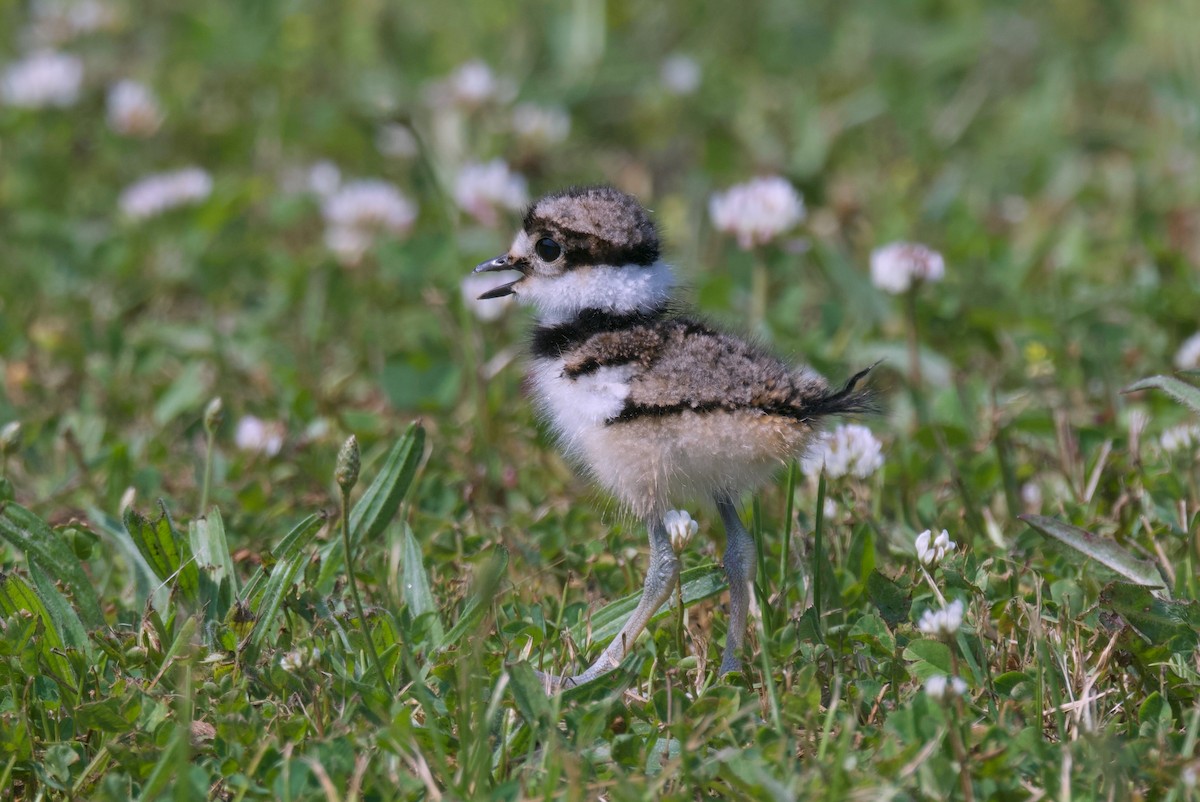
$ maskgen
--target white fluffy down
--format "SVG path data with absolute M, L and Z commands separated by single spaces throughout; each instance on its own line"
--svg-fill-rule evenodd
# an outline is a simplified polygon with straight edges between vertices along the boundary
M 545 323 L 553 324 L 572 319 L 583 309 L 592 308 L 614 313 L 624 313 L 653 310 L 666 303 L 675 284 L 672 270 L 666 263 L 659 261 L 648 267 L 630 265 L 617 267 L 606 265 L 579 267 L 554 277 L 531 275 L 521 281 L 514 289 L 519 301 L 537 307 Z

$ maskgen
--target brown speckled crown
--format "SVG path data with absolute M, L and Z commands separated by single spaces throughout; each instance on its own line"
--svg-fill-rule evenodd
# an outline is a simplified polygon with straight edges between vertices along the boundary
M 531 206 L 524 219 L 524 230 L 534 241 L 547 236 L 564 248 L 565 265 L 570 268 L 588 265 L 630 265 L 649 266 L 658 260 L 660 251 L 658 235 L 649 214 L 635 198 L 612 187 L 597 186 L 593 187 L 575 187 L 543 197 Z

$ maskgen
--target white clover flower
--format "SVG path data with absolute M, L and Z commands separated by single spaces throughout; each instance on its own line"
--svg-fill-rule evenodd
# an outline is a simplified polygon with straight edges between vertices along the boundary
M 107 99 L 107 118 L 110 128 L 122 135 L 136 137 L 148 137 L 157 132 L 163 120 L 163 113 L 153 92 L 146 85 L 130 80 L 122 80 L 112 86 L 109 91 Z
M 462 64 L 444 79 L 432 83 L 427 91 L 430 101 L 436 105 L 451 105 L 469 109 L 473 109 L 492 103 L 505 103 L 512 99 L 516 88 L 510 81 L 497 77 L 486 63 L 477 59 Z
M 660 81 L 665 90 L 671 94 L 683 96 L 692 94 L 699 88 L 702 76 L 701 68 L 698 62 L 690 56 L 683 54 L 672 54 L 662 61 L 660 68 Z
M 390 123 L 381 126 L 377 132 L 375 141 L 376 147 L 383 156 L 396 159 L 411 159 L 418 155 L 419 149 L 418 142 L 414 133 L 408 126 L 398 123 Z
M 906 291 L 917 281 L 936 282 L 943 280 L 945 269 L 944 260 L 941 254 L 923 245 L 915 243 L 897 242 L 875 249 L 871 254 L 870 265 L 872 282 L 880 289 L 892 294 L 900 294 Z
M 956 548 L 957 544 L 949 539 L 947 530 L 943 529 L 939 535 L 933 537 L 931 530 L 925 530 L 917 536 L 915 543 L 916 552 L 919 560 L 924 566 L 935 567 L 950 553 Z
M 1190 370 L 1200 368 L 1200 332 L 1198 332 L 1184 341 L 1176 353 L 1174 359 L 1174 363 L 1177 368 L 1181 370 Z
M 571 119 L 568 113 L 560 107 L 540 106 L 533 103 L 522 103 L 513 108 L 511 124 L 513 131 L 519 139 L 528 144 L 536 146 L 546 146 L 560 143 L 566 139 L 570 131 Z
M 374 245 L 377 235 L 383 233 L 399 236 L 406 234 L 417 217 L 417 207 L 393 185 L 381 180 L 359 180 L 348 182 L 323 199 L 322 212 L 327 226 L 324 239 L 326 246 L 342 265 L 350 267 L 357 265 L 367 250 Z
M 1022 486 L 1020 490 L 1020 497 L 1026 511 L 1033 512 L 1037 512 L 1042 509 L 1043 501 L 1043 495 L 1041 487 L 1037 482 L 1031 481 L 1027 481 Z
M 927 635 L 948 636 L 955 634 L 962 625 L 965 607 L 961 600 L 956 600 L 940 610 L 927 609 L 923 614 L 917 625 L 919 631 Z
M 507 277 L 503 276 L 498 277 L 494 274 L 484 273 L 480 274 L 469 274 L 461 280 L 461 290 L 464 304 L 473 315 L 482 322 L 492 322 L 501 318 L 514 303 L 514 296 L 510 295 L 499 298 L 480 300 L 479 296 L 507 282 Z
M 341 185 L 342 178 L 340 168 L 334 163 L 328 160 L 320 160 L 310 166 L 305 177 L 305 185 L 308 192 L 321 198 L 327 198 L 337 192 Z
M 859 478 L 866 478 L 882 466 L 881 444 L 867 427 L 857 424 L 840 424 L 830 433 L 823 433 L 801 461 L 802 472 L 808 477 L 816 477 L 823 469 L 830 479 L 838 478 L 849 474 Z
M 1189 450 L 1200 441 L 1200 426 L 1184 424 L 1169 428 L 1160 435 L 1160 445 L 1165 452 L 1171 453 L 1182 450 Z
M 693 520 L 688 512 L 681 510 L 670 510 L 663 516 L 663 525 L 669 537 L 673 551 L 678 555 L 682 552 L 698 531 L 698 523 Z
M 67 107 L 73 105 L 79 97 L 84 71 L 83 62 L 75 56 L 50 50 L 44 50 L 33 53 L 22 60 L 8 65 L 0 79 L 0 100 L 9 105 L 24 108 Z
M 241 418 L 238 422 L 235 433 L 235 444 L 238 449 L 249 452 L 264 454 L 269 457 L 277 455 L 282 449 L 286 433 L 286 429 L 283 423 L 278 421 L 264 421 L 252 415 L 248 415 Z
M 486 163 L 472 163 L 463 167 L 455 181 L 454 196 L 458 205 L 485 226 L 495 226 L 499 221 L 499 210 L 519 211 L 528 203 L 527 182 L 523 176 L 510 170 L 509 166 L 500 158 Z
M 61 44 L 87 34 L 113 28 L 120 19 L 112 6 L 100 0 L 37 0 L 32 7 L 32 21 L 27 33 L 31 42 L 38 45 Z
M 830 520 L 836 517 L 839 510 L 837 502 L 828 496 L 826 496 L 823 506 L 823 516 L 825 520 Z
M 294 673 L 309 665 L 316 663 L 319 659 L 321 655 L 321 650 L 315 647 L 310 649 L 297 648 L 284 654 L 280 659 L 280 667 L 284 670 L 290 673 Z
M 792 228 L 805 217 L 805 208 L 800 195 L 785 178 L 774 176 L 759 178 L 734 186 L 722 193 L 716 193 L 710 198 L 709 207 L 710 216 L 717 230 L 735 235 L 741 248 L 748 249 L 764 244 Z
M 134 221 L 141 221 L 161 214 L 175 208 L 204 201 L 211 194 L 213 183 L 211 176 L 201 168 L 191 167 L 175 171 L 150 175 L 129 186 L 121 193 L 118 203 L 123 215 Z
M 948 677 L 944 675 L 933 675 L 926 680 L 924 688 L 927 695 L 931 698 L 939 701 L 945 698 L 965 695 L 967 691 L 967 684 L 960 676 Z

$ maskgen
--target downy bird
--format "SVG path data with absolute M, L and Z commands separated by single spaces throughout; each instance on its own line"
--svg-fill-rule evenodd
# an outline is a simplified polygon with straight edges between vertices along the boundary
M 516 279 L 480 295 L 481 300 L 511 295 L 536 309 L 537 319 L 531 342 L 530 384 L 538 407 L 568 457 L 647 525 L 651 556 L 640 602 L 619 633 L 589 668 L 572 677 L 543 676 L 548 690 L 587 682 L 616 667 L 676 585 L 681 566 L 662 520 L 665 513 L 686 499 L 712 499 L 727 531 L 723 561 L 730 588 L 729 621 L 720 673 L 739 670 L 757 560 L 756 547 L 734 508 L 740 494 L 765 482 L 787 461 L 801 455 L 829 416 L 866 411 L 871 406 L 868 392 L 857 388 L 865 369 L 836 390 L 811 369 L 788 365 L 761 347 L 680 312 L 673 298 L 675 281 L 671 267 L 663 261 L 658 233 L 646 209 L 633 197 L 608 186 L 569 189 L 542 197 L 531 206 L 508 252 L 478 265 L 473 272 L 516 271 Z

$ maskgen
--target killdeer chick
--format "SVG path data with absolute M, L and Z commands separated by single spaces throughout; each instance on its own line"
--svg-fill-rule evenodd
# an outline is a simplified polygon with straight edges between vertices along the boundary
M 757 560 L 755 543 L 740 521 L 734 505 L 741 493 L 766 481 L 786 461 L 801 454 L 828 415 L 863 411 L 869 404 L 865 393 L 854 389 L 866 370 L 835 391 L 811 369 L 791 367 L 757 346 L 677 312 L 672 300 L 674 281 L 671 268 L 662 260 L 657 232 L 646 210 L 631 196 L 609 187 L 588 187 L 551 194 L 533 204 L 507 253 L 478 265 L 474 272 L 517 271 L 521 276 L 480 296 L 481 300 L 513 295 L 539 312 L 532 340 L 531 384 L 537 403 L 567 456 L 647 524 L 650 542 L 650 563 L 639 604 L 616 637 L 590 667 L 574 677 L 545 677 L 548 689 L 589 681 L 617 666 L 676 584 L 681 567 L 663 523 L 663 514 L 686 498 L 714 500 L 727 533 L 724 567 L 730 587 L 730 618 L 720 673 L 739 669 Z

